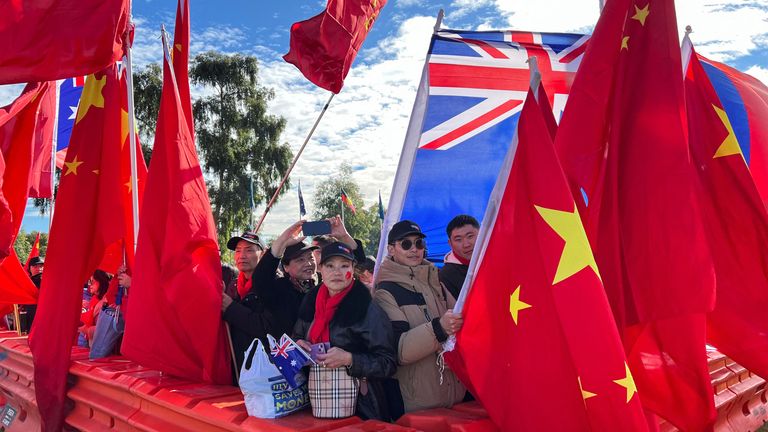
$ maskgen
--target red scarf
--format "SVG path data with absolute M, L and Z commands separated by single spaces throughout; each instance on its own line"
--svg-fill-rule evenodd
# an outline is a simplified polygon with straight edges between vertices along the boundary
M 455 258 L 463 265 L 469 265 L 470 260 L 464 258 L 454 251 L 453 253 Z
M 238 276 L 237 283 L 237 291 L 240 297 L 240 299 L 244 299 L 251 289 L 252 283 L 252 278 L 246 279 L 244 273 L 240 272 Z
M 319 288 L 315 304 L 315 313 L 313 322 L 308 336 L 311 343 L 330 342 L 330 330 L 329 325 L 340 303 L 343 299 L 350 291 L 354 283 L 354 279 L 350 284 L 340 292 L 331 297 L 327 287 L 324 282 Z

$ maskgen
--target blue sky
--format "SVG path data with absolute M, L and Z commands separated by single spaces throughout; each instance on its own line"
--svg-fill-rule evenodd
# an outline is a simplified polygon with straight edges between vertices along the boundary
M 439 8 L 446 10 L 443 28 L 483 29 L 507 29 L 589 33 L 598 17 L 598 0 L 453 0 L 436 2 L 415 0 L 389 0 L 364 45 L 341 93 L 334 100 L 292 176 L 293 190 L 283 197 L 267 218 L 264 233 L 275 235 L 292 222 L 298 212 L 295 187 L 299 178 L 310 215 L 315 184 L 338 170 L 340 164 L 345 161 L 355 167 L 355 178 L 361 186 L 366 206 L 375 203 L 379 189 L 387 202 L 430 36 Z M 281 57 L 288 49 L 290 24 L 322 12 L 326 2 L 289 0 L 277 1 L 225 1 L 191 0 L 192 54 L 211 49 L 255 55 L 260 60 L 260 82 L 275 90 L 276 96 L 270 105 L 271 112 L 287 118 L 288 124 L 282 140 L 297 149 L 329 94 L 309 84 L 294 67 L 283 62 Z M 693 25 L 692 39 L 699 52 L 715 60 L 723 61 L 768 83 L 768 1 L 749 1 L 677 0 L 679 32 L 688 24 Z M 133 14 L 137 27 L 133 61 L 139 68 L 162 58 L 158 27 L 163 23 L 172 32 L 176 0 L 134 0 Z M 47 217 L 42 218 L 30 207 L 24 222 L 24 229 L 47 231 Z M 6 103 L 18 93 L 18 87 L 0 87 L 0 103 Z M 193 96 L 204 93 L 203 89 L 193 88 Z

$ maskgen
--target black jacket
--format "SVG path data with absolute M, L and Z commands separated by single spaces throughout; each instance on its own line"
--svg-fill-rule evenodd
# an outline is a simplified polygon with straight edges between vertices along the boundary
M 269 346 L 266 336 L 267 333 L 273 334 L 278 321 L 271 311 L 265 307 L 264 303 L 253 289 L 241 300 L 235 287 L 233 302 L 223 313 L 224 320 L 229 324 L 233 347 L 238 370 L 242 365 L 244 360 L 244 352 L 250 345 L 254 338 L 260 338 L 265 346 Z
M 366 385 L 361 387 L 361 394 L 358 400 L 356 415 L 365 419 L 372 418 L 390 420 L 380 380 L 392 376 L 396 369 L 396 358 L 393 333 L 389 319 L 382 309 L 373 301 L 368 288 L 359 281 L 355 281 L 351 290 L 340 303 L 330 323 L 330 343 L 332 347 L 338 347 L 352 354 L 353 360 L 348 372 L 350 376 L 367 379 L 367 393 L 363 394 Z M 310 326 L 314 318 L 318 287 L 308 293 L 302 304 L 294 331 L 294 337 L 298 339 L 307 339 Z
M 263 255 L 253 273 L 253 291 L 262 298 L 265 306 L 275 318 L 274 325 L 270 334 L 279 340 L 283 333 L 290 335 L 292 331 L 298 315 L 298 311 L 306 293 L 299 290 L 288 276 L 277 277 L 276 273 L 280 262 L 279 258 L 273 256 L 269 248 Z M 310 288 L 314 286 L 314 282 L 310 282 Z
M 454 298 L 458 298 L 462 287 L 468 272 L 468 265 L 446 262 L 439 271 L 439 280 L 452 295 Z

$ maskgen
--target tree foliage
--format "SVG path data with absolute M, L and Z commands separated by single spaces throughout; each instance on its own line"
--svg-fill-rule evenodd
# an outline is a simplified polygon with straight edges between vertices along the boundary
M 206 52 L 196 56 L 189 73 L 193 83 L 205 88 L 204 96 L 195 101 L 193 107 L 198 147 L 204 161 L 204 170 L 210 177 L 208 188 L 219 233 L 220 244 L 224 244 L 231 232 L 245 228 L 249 221 L 251 176 L 254 184 L 254 200 L 257 205 L 269 199 L 276 189 L 291 160 L 292 154 L 287 144 L 281 144 L 279 140 L 286 124 L 285 119 L 267 113 L 267 104 L 274 96 L 273 90 L 258 85 L 258 65 L 255 57 L 239 55 L 226 55 L 216 52 Z
M 381 224 L 378 214 L 378 204 L 374 204 L 367 209 L 363 207 L 363 200 L 359 186 L 352 177 L 353 170 L 350 165 L 345 163 L 340 166 L 338 174 L 332 176 L 318 183 L 314 196 L 314 211 L 313 216 L 317 219 L 321 219 L 335 216 L 341 213 L 341 204 L 340 191 L 344 190 L 356 208 L 356 214 L 353 214 L 345 205 L 344 210 L 345 225 L 351 236 L 362 241 L 367 255 L 376 255 L 381 231 Z
M 33 246 L 37 233 L 36 231 L 28 232 L 21 228 L 14 243 L 14 247 L 19 260 L 24 264 Z M 40 256 L 44 257 L 47 249 L 48 237 L 48 233 L 41 233 L 39 252 L 40 250 Z
M 136 72 L 133 77 L 134 93 L 134 107 L 136 122 L 142 147 L 143 155 L 145 159 L 145 163 L 149 165 L 151 154 L 151 145 L 154 141 L 154 136 L 159 108 L 159 103 L 162 90 L 162 68 L 157 64 L 149 64 L 144 68 Z

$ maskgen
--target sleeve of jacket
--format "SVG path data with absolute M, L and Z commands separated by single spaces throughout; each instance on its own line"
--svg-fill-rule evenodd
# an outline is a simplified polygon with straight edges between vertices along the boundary
M 363 263 L 366 261 L 366 257 L 364 248 L 362 243 L 361 240 L 357 239 L 353 239 L 357 246 L 355 250 L 354 248 L 353 254 L 355 258 L 355 259 L 358 264 Z
M 270 328 L 274 328 L 275 320 L 272 313 L 259 306 L 255 311 L 239 302 L 233 302 L 223 313 L 223 319 L 234 328 L 245 333 L 254 338 L 259 337 L 264 337 Z
M 277 296 L 277 287 L 274 285 L 277 278 L 276 272 L 280 262 L 280 258 L 272 256 L 271 248 L 268 248 L 263 254 L 252 275 L 252 288 L 256 293 L 260 297 L 269 303 L 273 302 Z
M 293 339 L 296 340 L 302 339 L 307 340 L 309 328 L 311 323 L 301 318 L 301 314 L 300 313 L 294 325 L 292 336 Z M 305 296 L 305 297 L 302 301 L 301 306 L 299 309 L 300 311 L 305 309 L 308 305 L 310 298 L 309 296 Z
M 366 315 L 361 336 L 367 348 L 366 353 L 352 353 L 353 360 L 348 373 L 354 377 L 385 378 L 392 376 L 396 369 L 396 362 L 394 348 L 392 344 L 393 338 L 392 329 L 387 316 L 381 308 L 372 301 Z
M 427 322 L 412 328 L 404 329 L 406 328 L 398 329 L 408 322 L 407 317 L 397 304 L 393 296 L 387 291 L 379 289 L 375 292 L 374 297 L 375 301 L 387 315 L 395 332 L 398 362 L 401 366 L 411 364 L 437 352 L 440 348 L 440 344 L 437 340 L 431 322 Z

